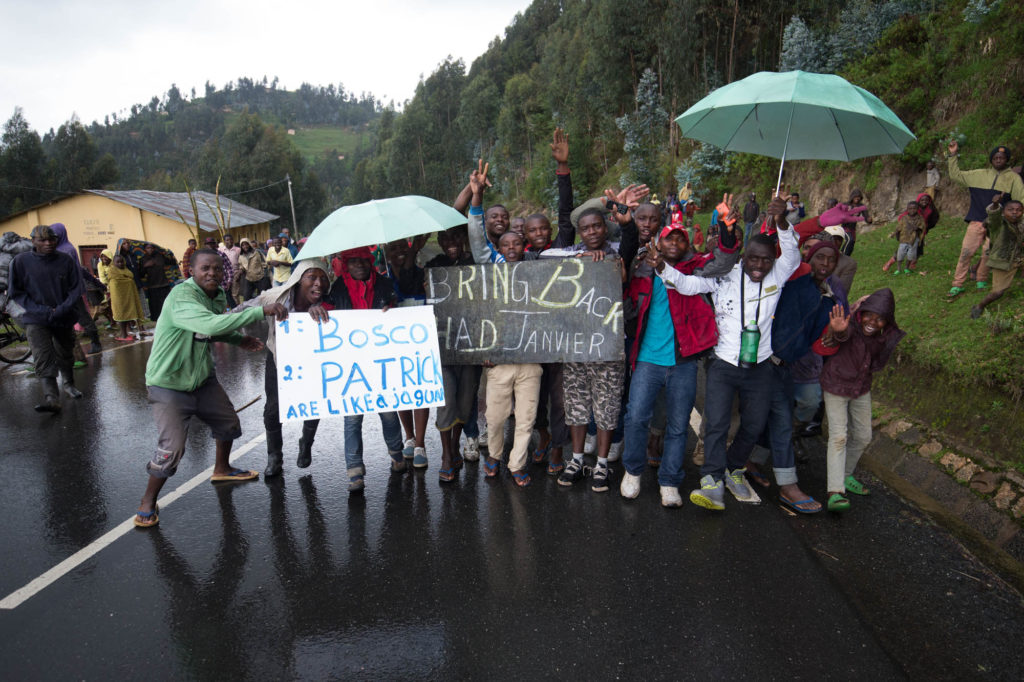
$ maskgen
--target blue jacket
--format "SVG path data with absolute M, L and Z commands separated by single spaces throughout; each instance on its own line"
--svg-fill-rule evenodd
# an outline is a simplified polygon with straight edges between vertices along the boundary
M 794 363 L 809 353 L 813 345 L 820 337 L 823 329 L 829 322 L 829 314 L 836 302 L 834 298 L 823 296 L 812 276 L 809 266 L 802 264 L 784 287 L 776 310 L 772 328 L 772 340 L 773 354 L 788 364 Z
M 77 318 L 74 308 L 77 301 L 85 292 L 81 273 L 81 266 L 66 254 L 57 251 L 47 256 L 32 251 L 17 255 L 11 264 L 9 288 L 11 298 L 26 310 L 19 320 L 24 324 L 36 324 L 60 327 L 73 327 Z

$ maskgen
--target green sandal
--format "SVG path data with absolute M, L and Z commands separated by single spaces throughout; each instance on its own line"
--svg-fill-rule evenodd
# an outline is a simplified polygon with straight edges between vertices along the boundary
M 870 489 L 866 487 L 851 475 L 845 477 L 844 484 L 847 492 L 858 495 L 865 496 L 870 494 Z
M 829 511 L 834 512 L 844 512 L 850 510 L 850 502 L 842 495 L 838 493 L 834 493 L 830 495 L 827 506 Z

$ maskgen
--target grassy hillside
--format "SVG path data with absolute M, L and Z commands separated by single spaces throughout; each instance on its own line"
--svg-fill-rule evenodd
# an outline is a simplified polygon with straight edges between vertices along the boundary
M 320 157 L 326 152 L 334 150 L 340 155 L 349 156 L 360 150 L 365 150 L 372 146 L 372 136 L 364 126 L 356 128 L 325 126 L 295 128 L 295 136 L 290 136 L 296 147 L 306 159 L 312 161 Z

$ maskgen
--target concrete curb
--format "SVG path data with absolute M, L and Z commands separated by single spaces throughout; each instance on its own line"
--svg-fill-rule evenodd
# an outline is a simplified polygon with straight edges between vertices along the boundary
M 861 460 L 862 466 L 916 505 L 936 522 L 945 527 L 972 552 L 1023 595 L 1024 590 L 1024 476 L 1012 469 L 1002 469 L 977 454 L 969 457 L 953 451 L 922 427 L 879 405 L 884 415 L 874 421 L 875 437 Z

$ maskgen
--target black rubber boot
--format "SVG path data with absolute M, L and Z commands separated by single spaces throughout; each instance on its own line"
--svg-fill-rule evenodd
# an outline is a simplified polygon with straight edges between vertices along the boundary
M 299 453 L 295 464 L 300 468 L 306 468 L 310 466 L 311 462 L 311 458 L 312 448 L 316 431 L 316 428 L 310 428 L 304 424 L 303 427 L 303 434 L 298 443 Z
M 42 378 L 43 392 L 43 401 L 33 408 L 38 412 L 58 413 L 61 409 L 59 398 L 59 392 L 56 378 Z
M 273 477 L 281 474 L 283 467 L 283 438 L 281 430 L 279 429 L 272 431 L 267 430 L 267 465 L 264 472 L 264 477 Z
M 100 343 L 99 333 L 98 331 L 91 334 L 90 337 L 91 343 L 87 352 L 87 355 L 97 354 L 102 352 L 102 347 Z

